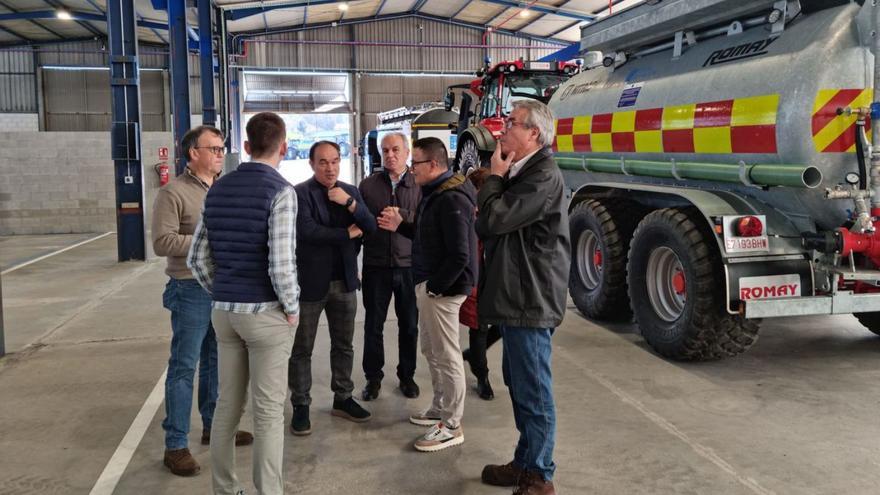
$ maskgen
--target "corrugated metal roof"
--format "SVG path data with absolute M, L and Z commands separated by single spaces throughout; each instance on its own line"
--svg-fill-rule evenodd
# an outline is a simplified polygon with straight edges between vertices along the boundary
M 579 42 L 577 24 L 608 7 L 608 0 L 544 0 L 540 2 L 524 2 L 517 0 L 430 0 L 424 1 L 402 0 L 358 0 L 347 2 L 329 2 L 325 0 L 215 0 L 215 4 L 233 17 L 228 26 L 231 33 L 264 31 L 296 27 L 318 27 L 323 24 L 379 19 L 391 15 L 416 15 L 433 16 L 440 20 L 455 23 L 466 23 L 472 28 L 482 29 L 490 26 L 516 33 L 564 42 Z M 100 20 L 62 20 L 49 16 L 45 18 L 0 20 L 0 46 L 33 42 L 54 42 L 64 40 L 106 36 L 106 23 Z M 31 13 L 39 12 L 52 14 L 55 8 L 45 0 L 0 1 L 0 14 Z M 74 14 L 105 15 L 107 0 L 55 0 Z M 134 1 L 138 19 L 163 24 L 167 23 L 167 12 L 154 10 L 149 0 L 130 0 Z M 139 40 L 155 43 L 167 43 L 167 32 L 161 29 L 139 27 L 138 32 Z M 196 8 L 189 8 L 188 23 L 195 28 L 197 24 Z M 641 0 L 614 0 L 614 3 L 628 3 Z M 527 5 L 528 17 L 519 16 Z M 348 5 L 346 10 L 339 9 L 342 4 Z

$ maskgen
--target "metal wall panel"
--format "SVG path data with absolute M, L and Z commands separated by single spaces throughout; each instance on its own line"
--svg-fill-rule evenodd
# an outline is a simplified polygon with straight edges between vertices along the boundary
M 0 112 L 19 113 L 37 113 L 36 97 L 35 90 L 35 77 L 31 75 L 0 74 Z
M 33 72 L 33 52 L 28 48 L 22 48 L 11 50 L 0 50 L 0 73 L 17 72 L 15 73 L 26 72 Z
M 470 77 L 441 76 L 429 77 L 370 75 L 361 75 L 360 83 L 361 97 L 361 127 L 364 132 L 374 129 L 377 125 L 376 114 L 404 106 L 410 106 L 432 101 L 441 101 L 445 93 L 446 89 L 449 85 L 470 82 Z

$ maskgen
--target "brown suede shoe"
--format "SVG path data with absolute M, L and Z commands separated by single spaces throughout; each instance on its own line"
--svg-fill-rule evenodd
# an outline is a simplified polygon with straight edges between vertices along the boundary
M 516 486 L 519 478 L 524 470 L 514 465 L 512 461 L 504 465 L 486 465 L 482 471 L 481 478 L 483 483 L 496 486 Z
M 198 474 L 200 470 L 200 466 L 190 452 L 188 448 L 182 449 L 166 450 L 164 454 L 164 465 L 169 468 L 172 473 L 179 476 L 193 476 Z
M 519 479 L 517 487 L 513 490 L 513 495 L 555 495 L 555 489 L 552 481 L 544 480 L 542 475 L 536 472 L 530 471 L 525 471 Z
M 243 431 L 237 431 L 235 438 L 235 446 L 242 446 L 251 445 L 254 440 L 253 434 L 249 432 Z M 211 434 L 210 430 L 203 430 L 201 441 L 202 445 L 209 445 L 210 443 Z

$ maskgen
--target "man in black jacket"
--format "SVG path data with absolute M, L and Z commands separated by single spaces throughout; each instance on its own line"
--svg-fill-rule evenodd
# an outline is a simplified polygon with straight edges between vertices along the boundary
M 412 172 L 422 189 L 422 199 L 419 205 L 415 224 L 404 224 L 398 208 L 388 207 L 378 219 L 380 228 L 401 233 L 413 239 L 413 272 L 419 316 L 419 326 L 422 332 L 421 347 L 430 369 L 434 394 L 430 408 L 423 413 L 412 415 L 409 422 L 431 428 L 415 442 L 414 447 L 420 451 L 432 452 L 463 443 L 464 438 L 461 423 L 465 394 L 465 375 L 459 340 L 459 308 L 474 286 L 476 273 L 476 236 L 473 228 L 476 190 L 463 176 L 449 170 L 446 148 L 438 138 L 422 138 L 413 143 Z
M 545 104 L 532 100 L 522 100 L 514 103 L 504 131 L 491 161 L 491 175 L 485 182 L 478 195 L 479 213 L 476 230 L 484 244 L 485 264 L 480 274 L 478 313 L 481 324 L 500 325 L 503 337 L 503 375 L 511 396 L 516 426 L 520 434 L 513 461 L 505 465 L 487 465 L 481 476 L 486 484 L 517 487 L 514 494 L 546 495 L 555 493 L 552 480 L 554 474 L 555 408 L 552 392 L 551 357 L 551 335 L 561 322 L 565 311 L 570 260 L 570 248 L 567 203 L 562 175 L 555 163 L 550 147 L 554 134 L 554 117 Z
M 309 413 L 311 380 L 311 357 L 321 313 L 326 310 L 331 344 L 330 356 L 332 377 L 331 382 L 334 398 L 331 414 L 357 422 L 370 420 L 370 413 L 362 408 L 351 396 L 354 386 L 352 381 L 354 320 L 356 311 L 356 291 L 359 287 L 357 257 L 360 250 L 360 236 L 376 229 L 375 218 L 366 207 L 356 187 L 338 181 L 340 156 L 338 143 L 321 140 L 310 148 L 310 163 L 315 176 L 295 187 L 298 203 L 296 222 L 297 241 L 296 250 L 297 270 L 300 289 L 300 317 L 288 366 L 289 374 L 288 379 L 294 411 L 291 426 L 294 435 L 308 435 L 311 431 Z
M 384 355 L 383 329 L 392 295 L 398 322 L 398 359 L 397 374 L 401 391 L 407 398 L 418 398 L 420 390 L 414 379 L 418 334 L 418 316 L 411 265 L 411 240 L 398 233 L 379 229 L 375 232 L 364 236 L 363 270 L 363 302 L 365 310 L 363 367 L 367 382 L 362 394 L 363 400 L 370 401 L 378 397 L 383 377 Z M 412 223 L 421 197 L 421 192 L 407 166 L 409 155 L 408 137 L 400 132 L 386 134 L 381 141 L 383 170 L 364 179 L 358 188 L 370 212 L 377 216 L 388 206 L 398 207 L 405 222 Z

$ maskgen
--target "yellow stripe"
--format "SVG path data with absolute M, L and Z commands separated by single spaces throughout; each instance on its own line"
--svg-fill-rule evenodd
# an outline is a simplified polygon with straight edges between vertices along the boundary
M 712 127 L 708 128 L 694 128 L 694 147 L 695 153 L 724 153 L 728 154 L 732 152 L 730 127 Z
M 845 132 L 847 132 L 857 119 L 857 115 L 841 115 L 831 121 L 817 134 L 813 136 L 814 145 L 817 152 L 823 152 L 827 147 L 841 136 Z
M 837 89 L 822 89 L 818 91 L 814 104 L 812 115 L 814 115 L 827 105 L 837 94 L 841 90 Z
M 591 125 L 592 121 L 592 116 L 586 115 L 588 116 L 583 116 L 575 117 L 573 123 L 573 135 L 586 135 L 590 134 Z
M 691 129 L 694 127 L 694 117 L 696 104 L 666 107 L 663 109 L 662 124 L 662 130 Z
M 601 133 L 597 134 L 592 134 L 590 140 L 591 138 L 591 148 L 593 152 L 612 152 L 613 150 L 612 137 L 611 133 Z
M 574 152 L 573 138 L 571 135 L 557 135 L 557 147 L 559 152 Z
M 769 95 L 735 99 L 733 104 L 731 126 L 768 125 L 775 125 L 777 118 L 777 112 L 779 101 L 779 94 L 774 95 Z
M 635 149 L 637 153 L 649 153 L 653 152 L 658 153 L 663 153 L 662 131 L 658 130 L 653 130 L 649 131 L 635 131 Z
M 636 111 L 627 111 L 623 112 L 617 112 L 612 115 L 612 132 L 633 132 L 635 129 L 635 123 Z

